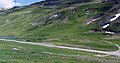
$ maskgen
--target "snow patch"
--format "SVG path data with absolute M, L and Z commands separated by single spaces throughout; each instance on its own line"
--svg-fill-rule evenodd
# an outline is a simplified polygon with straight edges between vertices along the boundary
M 16 48 L 13 48 L 13 50 L 19 50 L 21 49 Z
M 120 13 L 119 13 L 117 14 L 116 14 L 114 18 L 110 19 L 110 22 L 114 21 L 118 18 L 120 17 Z
M 104 32 L 110 34 L 116 34 L 114 32 L 106 31 Z
M 104 28 L 106 28 L 111 25 L 109 24 L 107 24 L 102 27 Z

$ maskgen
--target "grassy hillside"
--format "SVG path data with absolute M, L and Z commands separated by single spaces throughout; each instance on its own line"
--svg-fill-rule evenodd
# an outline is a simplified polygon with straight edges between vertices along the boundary
M 119 40 L 119 36 L 117 35 L 110 35 L 102 33 L 90 33 L 89 30 L 92 29 L 97 28 L 100 26 L 96 23 L 94 23 L 90 25 L 86 25 L 86 21 L 91 18 L 97 15 L 105 12 L 109 10 L 114 4 L 108 3 L 95 3 L 99 1 L 100 0 L 94 0 L 94 2 L 84 3 L 80 4 L 76 4 L 68 6 L 46 7 L 47 6 L 35 5 L 31 5 L 22 7 L 18 7 L 4 11 L 0 12 L 0 36 L 14 36 L 18 37 L 16 40 L 26 41 L 37 42 L 52 44 L 65 46 L 74 47 L 78 47 L 90 49 L 101 50 L 109 51 L 113 51 L 117 50 L 116 46 L 115 46 L 112 44 L 106 42 L 104 41 L 109 41 L 116 44 L 120 45 Z M 98 53 L 90 53 L 81 51 L 67 50 L 66 49 L 50 48 L 46 47 L 38 46 L 23 44 L 14 43 L 10 42 L 0 41 L 0 50 L 3 52 L 0 52 L 0 62 L 5 63 L 28 63 L 26 62 L 33 63 L 79 63 L 118 63 L 120 62 L 118 57 L 109 56 L 109 58 L 107 57 L 101 58 L 93 56 L 97 54 Z M 19 49 L 18 51 L 14 50 L 15 48 Z M 89 14 L 88 12 L 89 10 Z
M 51 27 L 51 29 L 56 29 L 57 32 L 57 28 L 59 30 L 58 31 L 57 33 L 59 32 L 60 28 L 58 28 L 57 27 L 65 28 L 66 26 L 66 29 L 65 30 L 69 28 L 77 26 L 75 27 L 77 28 L 78 25 L 79 27 L 79 29 L 77 29 L 75 30 L 80 30 L 80 27 L 82 28 L 81 32 L 86 30 L 86 29 L 90 27 L 86 27 L 85 23 L 85 19 L 86 20 L 91 17 L 95 16 L 95 15 L 106 11 L 107 9 L 105 10 L 106 7 L 110 8 L 113 5 L 109 4 L 99 4 L 93 3 L 95 4 L 78 5 L 75 5 L 68 7 L 49 8 L 47 8 L 36 6 L 28 6 L 18 9 L 20 8 L 16 9 L 18 8 L 8 10 L 0 13 L 0 22 L 1 26 L 0 27 L 1 35 L 19 35 L 23 34 L 27 32 L 27 36 L 28 34 L 33 35 L 36 34 L 34 33 L 28 33 L 28 32 L 36 30 L 41 30 L 38 32 L 45 30 L 45 27 L 48 31 Z M 90 14 L 86 15 L 86 10 L 91 10 Z M 39 36 L 41 36 L 40 33 L 36 33 Z M 53 16 L 57 15 L 59 16 L 55 17 Z M 65 31 L 64 30 L 64 29 L 61 30 L 62 31 L 67 32 Z M 53 32 L 55 32 L 55 31 L 50 30 Z M 10 30 L 8 31 L 5 30 Z M 70 28 L 69 30 L 71 30 Z M 73 31 L 75 31 L 74 29 Z M 42 35 L 42 32 L 41 33 Z
M 34 42 L 46 41 L 57 45 L 62 44 L 68 46 L 72 45 L 70 46 L 78 45 L 78 47 L 91 48 L 95 49 L 108 50 L 114 50 L 115 47 L 111 45 L 104 45 L 108 43 L 105 43 L 104 40 L 100 40 L 106 36 L 102 34 L 85 33 L 89 31 L 89 29 L 95 28 L 99 26 L 97 25 L 91 25 L 87 26 L 86 24 L 86 20 L 96 15 L 104 12 L 107 11 L 112 5 L 108 3 L 109 4 L 105 3 L 101 4 L 102 3 L 86 3 L 88 4 L 78 5 L 73 5 L 69 7 L 61 7 L 61 6 L 57 8 L 49 8 L 37 6 L 31 5 L 33 6 L 28 6 L 20 8 L 11 9 L 3 12 L 1 12 L 0 17 L 0 25 L 1 23 L 0 30 L 0 35 L 3 36 L 18 36 L 23 38 L 28 41 L 36 41 Z M 90 13 L 88 14 L 86 14 L 86 10 L 90 10 Z M 89 45 L 95 43 L 97 45 Z M 106 9 L 107 7 L 108 9 Z M 58 16 L 55 16 L 56 15 Z M 59 40 L 56 40 L 57 39 Z M 97 42 L 99 43 L 96 43 Z M 98 47 L 99 46 L 101 47 Z M 107 48 L 104 48 L 105 47 Z

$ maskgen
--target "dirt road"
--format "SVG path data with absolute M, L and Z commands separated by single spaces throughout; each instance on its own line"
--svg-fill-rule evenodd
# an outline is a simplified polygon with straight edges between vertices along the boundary
M 94 50 L 89 49 L 77 48 L 72 47 L 60 46 L 49 44 L 38 43 L 32 42 L 27 42 L 14 40 L 4 39 L 0 39 L 2 41 L 14 42 L 23 44 L 27 44 L 36 45 L 48 47 L 55 48 L 67 49 L 72 50 L 84 51 L 89 52 L 99 53 L 107 55 L 111 55 L 120 57 L 120 49 L 119 45 L 115 44 L 112 45 L 114 45 L 119 48 L 118 49 L 117 51 L 110 52 L 106 51 Z M 111 44 L 112 44 L 112 43 L 111 42 Z

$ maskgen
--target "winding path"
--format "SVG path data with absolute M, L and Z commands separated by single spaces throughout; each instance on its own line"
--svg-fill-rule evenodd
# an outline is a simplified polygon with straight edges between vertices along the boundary
M 114 45 L 119 48 L 118 49 L 117 51 L 110 52 L 106 51 L 94 50 L 89 49 L 77 48 L 72 47 L 60 46 L 49 44 L 38 43 L 28 42 L 20 41 L 14 40 L 4 39 L 0 39 L 2 41 L 14 42 L 24 44 L 29 44 L 36 45 L 49 47 L 56 48 L 66 49 L 73 50 L 83 51 L 90 52 L 99 53 L 103 54 L 116 56 L 120 57 L 120 46 L 116 44 L 110 43 L 112 42 L 107 42 L 106 40 L 106 42 Z

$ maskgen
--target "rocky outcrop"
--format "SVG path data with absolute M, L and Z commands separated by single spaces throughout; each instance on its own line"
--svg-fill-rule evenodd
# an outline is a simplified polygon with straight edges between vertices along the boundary
M 93 21 L 99 24 L 100 28 L 99 29 L 103 31 L 108 31 L 108 32 L 112 32 L 117 34 L 119 33 L 120 34 L 120 5 L 119 4 L 114 6 L 114 7 L 107 11 L 109 11 L 104 13 L 104 15 L 102 15 L 99 17 L 99 19 L 98 18 L 95 18 L 99 20 L 94 21 L 94 19 L 90 21 L 89 25 L 92 22 L 93 22 Z M 100 22 L 97 22 L 100 21 Z M 102 17 L 102 18 L 101 17 Z M 104 17 L 104 18 L 103 17 Z M 102 19 L 102 20 L 101 19 Z
M 100 28 L 97 30 L 101 30 L 102 33 L 104 31 L 111 32 L 113 33 L 111 34 L 115 33 L 119 33 L 120 35 L 120 0 L 105 0 L 102 2 L 110 3 L 108 2 L 116 4 L 112 6 L 111 9 L 108 10 L 108 11 L 98 15 L 92 18 L 90 18 L 92 19 L 88 21 L 87 24 L 87 25 L 92 23 L 95 22 L 99 24 Z M 107 32 L 105 32 L 105 33 L 106 33 Z

